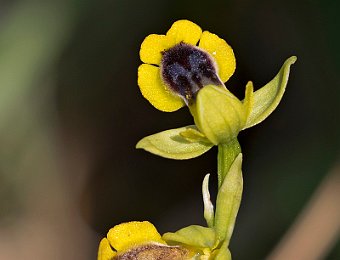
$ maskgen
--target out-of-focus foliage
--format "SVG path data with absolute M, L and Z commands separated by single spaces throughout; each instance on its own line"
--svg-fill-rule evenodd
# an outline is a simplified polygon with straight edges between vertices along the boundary
M 50 164 L 55 151 L 54 134 L 55 130 L 55 109 L 51 97 L 53 82 L 51 73 L 68 37 L 72 26 L 73 13 L 69 5 L 62 1 L 58 2 L 40 1 L 33 3 L 29 0 L 6 5 L 6 11 L 0 25 L 0 143 L 0 171 L 1 185 L 0 194 L 1 208 L 0 212 L 2 218 L 6 218 L 13 211 L 17 210 L 23 198 L 40 178 L 54 173 L 43 169 Z
M 71 1 L 13 1 L 15 2 L 0 5 L 3 9 L 3 16 L 0 22 L 0 175 L 0 259 L 7 259 L 91 259 L 94 255 L 90 240 L 93 236 L 80 217 L 76 205 L 75 189 L 71 190 L 68 182 L 64 175 L 68 171 L 65 162 L 65 156 L 61 156 L 62 147 L 56 113 L 55 98 L 55 66 L 74 27 L 74 12 Z M 70 184 L 75 188 L 80 185 Z M 76 239 L 80 235 L 82 240 Z

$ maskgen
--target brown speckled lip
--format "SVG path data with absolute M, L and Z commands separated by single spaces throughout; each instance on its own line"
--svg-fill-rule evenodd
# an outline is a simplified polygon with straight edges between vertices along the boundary
M 148 244 L 146 245 L 142 245 L 138 247 L 133 248 L 123 254 L 119 254 L 111 260 L 183 260 L 188 259 L 189 251 L 185 248 L 174 246 L 166 246 L 158 244 Z
M 161 63 L 161 76 L 166 85 L 174 92 L 183 98 L 187 105 L 192 100 L 200 89 L 206 85 L 223 85 L 217 74 L 217 66 L 209 54 L 195 46 L 193 46 L 182 42 L 163 52 Z

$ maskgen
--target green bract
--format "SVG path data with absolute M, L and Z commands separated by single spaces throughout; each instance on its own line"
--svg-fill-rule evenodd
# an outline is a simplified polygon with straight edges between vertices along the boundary
M 216 205 L 215 222 L 214 226 L 217 234 L 218 239 L 221 241 L 227 241 L 227 246 L 232 234 L 241 200 L 242 193 L 243 187 L 243 182 L 241 166 L 242 166 L 242 152 L 236 158 L 231 166 L 229 171 L 223 181 L 222 185 L 219 189 L 217 196 Z

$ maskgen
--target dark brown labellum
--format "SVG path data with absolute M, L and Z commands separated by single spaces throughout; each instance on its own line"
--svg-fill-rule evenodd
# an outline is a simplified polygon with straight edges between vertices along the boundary
M 187 104 L 194 98 L 198 91 L 206 85 L 223 85 L 217 74 L 217 71 L 215 63 L 209 54 L 195 46 L 193 46 L 182 42 L 163 52 L 161 63 L 161 74 L 162 78 L 168 87 L 174 92 L 182 97 Z

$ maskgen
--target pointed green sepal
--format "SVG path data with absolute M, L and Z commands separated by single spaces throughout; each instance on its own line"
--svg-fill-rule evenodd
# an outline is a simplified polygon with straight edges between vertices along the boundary
M 208 227 L 213 227 L 214 225 L 214 207 L 210 199 L 209 186 L 209 178 L 210 174 L 207 174 L 204 179 L 203 182 L 202 186 L 202 190 L 204 206 L 204 217 L 207 223 Z
M 285 91 L 289 76 L 290 70 L 290 66 L 296 62 L 297 58 L 293 56 L 286 60 L 279 72 L 271 81 L 264 86 L 253 93 L 253 103 L 252 108 L 247 118 L 246 124 L 243 129 L 251 127 L 261 122 L 269 116 L 273 112 L 280 102 Z M 248 102 L 246 97 L 244 101 L 244 104 Z
M 236 158 L 231 166 L 229 171 L 225 177 L 221 186 L 218 191 L 216 204 L 215 223 L 215 229 L 217 234 L 220 241 L 227 241 L 226 247 L 228 246 L 234 227 L 241 200 L 243 188 L 243 181 L 241 168 L 242 164 L 242 152 Z
M 192 225 L 181 229 L 174 233 L 168 232 L 170 233 L 165 233 L 162 237 L 167 243 L 171 245 L 180 243 L 186 245 L 199 249 L 204 249 L 206 248 L 213 249 L 218 245 L 219 241 L 216 240 L 216 234 L 214 230 L 215 229 L 200 226 L 196 225 Z
M 194 125 L 180 128 L 168 130 L 155 134 L 146 137 L 141 140 L 137 143 L 136 148 L 145 150 L 152 153 L 166 158 L 182 160 L 183 159 L 189 159 L 197 157 L 208 151 L 213 145 L 210 143 L 199 141 L 193 142 L 188 140 L 181 135 L 181 133 L 186 131 L 189 129 L 197 129 Z

